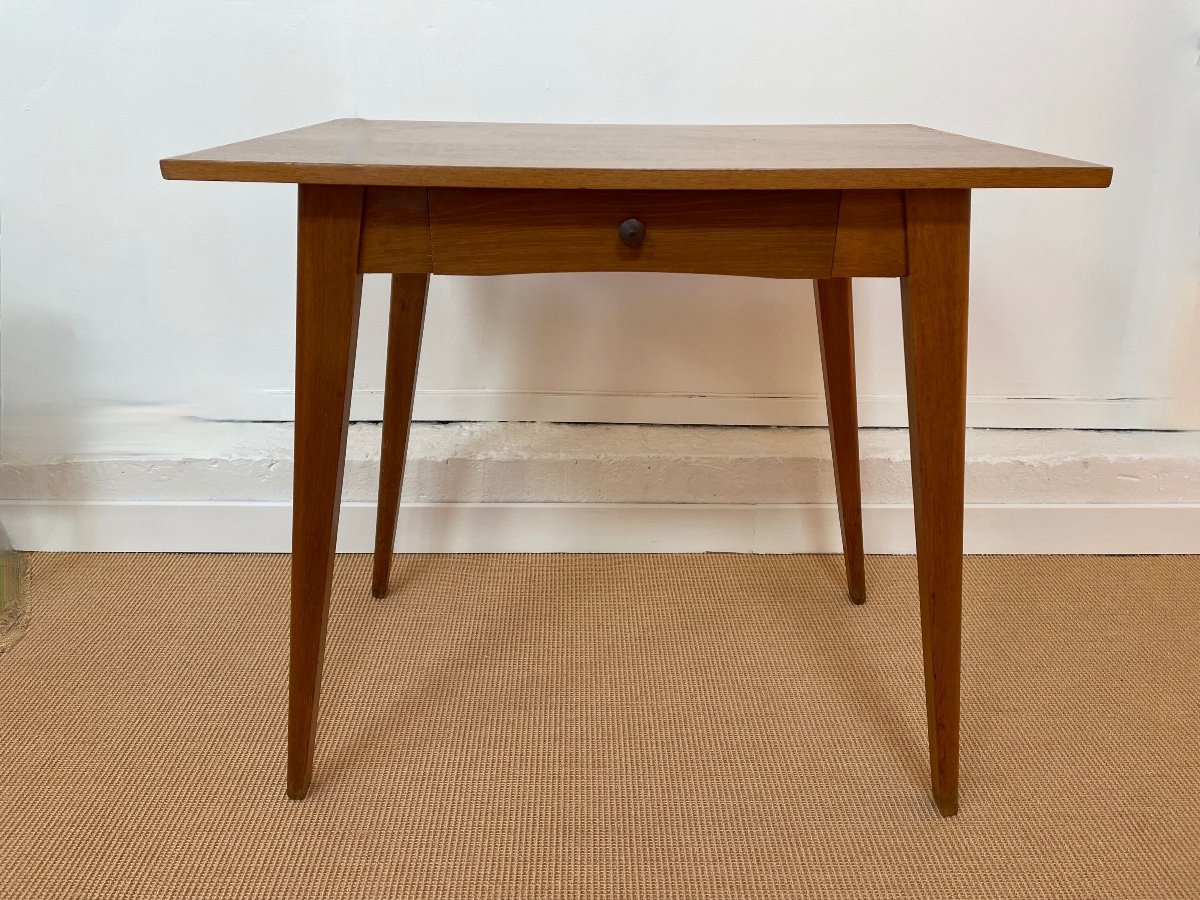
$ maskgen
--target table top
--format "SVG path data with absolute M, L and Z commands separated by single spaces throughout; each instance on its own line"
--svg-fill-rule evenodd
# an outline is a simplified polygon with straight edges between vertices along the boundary
M 523 188 L 658 189 L 876 189 L 1068 187 L 1107 187 L 1112 177 L 1108 167 L 910 125 L 604 125 L 419 122 L 342 119 L 161 160 L 162 175 L 168 179 L 364 185 Z

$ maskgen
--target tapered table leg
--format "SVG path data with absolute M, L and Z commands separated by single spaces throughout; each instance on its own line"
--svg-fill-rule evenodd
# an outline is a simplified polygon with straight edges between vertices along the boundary
M 292 560 L 287 786 L 288 797 L 298 800 L 306 795 L 310 783 L 342 481 L 362 281 L 357 264 L 363 197 L 362 187 L 300 185 L 299 192 L 295 454 Z
M 849 597 L 856 605 L 865 602 L 866 596 L 859 465 L 857 406 L 855 375 L 851 278 L 830 278 L 815 280 L 817 322 L 827 407 L 834 473 Z
M 387 594 L 412 411 L 429 278 L 429 274 L 395 274 L 392 279 L 383 421 L 383 428 L 375 546 L 373 562 L 372 595 L 380 599 Z
M 902 281 L 902 303 L 915 514 L 915 525 L 933 798 L 942 815 L 954 815 L 958 808 L 959 715 L 967 329 L 970 197 L 968 190 L 915 190 L 906 192 L 908 275 Z

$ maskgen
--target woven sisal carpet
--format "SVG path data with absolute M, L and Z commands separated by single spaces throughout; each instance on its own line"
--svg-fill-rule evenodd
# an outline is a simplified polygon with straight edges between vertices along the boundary
M 0 658 L 0 896 L 7 898 L 528 897 L 1198 898 L 1200 888 L 1200 558 L 971 558 L 967 565 L 962 813 L 940 820 L 929 801 L 914 562 L 907 557 L 869 560 L 869 604 L 857 609 L 843 600 L 840 561 L 832 556 L 426 556 L 401 558 L 388 601 L 370 600 L 367 557 L 339 560 L 314 787 L 303 804 L 283 798 L 287 558 L 262 556 L 41 555 L 34 558 L 31 624 L 25 637 Z

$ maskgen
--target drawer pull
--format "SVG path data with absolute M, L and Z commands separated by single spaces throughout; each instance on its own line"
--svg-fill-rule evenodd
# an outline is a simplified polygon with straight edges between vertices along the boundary
M 645 241 L 646 235 L 646 230 L 644 224 L 636 218 L 630 218 L 621 223 L 618 230 L 620 242 L 627 247 L 638 247 Z

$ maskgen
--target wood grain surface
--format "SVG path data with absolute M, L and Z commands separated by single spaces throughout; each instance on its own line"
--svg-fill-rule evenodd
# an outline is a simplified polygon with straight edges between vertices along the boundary
M 839 199 L 836 191 L 569 191 L 429 189 L 430 232 L 435 273 L 480 275 L 532 272 L 611 271 L 683 272 L 795 278 L 828 275 L 833 254 Z M 623 245 L 617 229 L 630 218 L 644 223 L 646 240 L 637 248 Z
M 372 581 L 372 595 L 380 599 L 387 595 L 411 420 L 429 280 L 428 274 L 398 274 L 393 276 L 391 287 L 378 503 Z
M 417 122 L 341 119 L 161 160 L 162 175 L 170 179 L 378 185 L 466 187 L 652 189 L 854 189 L 1029 187 L 1106 187 L 1112 169 L 1095 164 L 910 125 L 608 125 Z
M 359 269 L 365 273 L 427 273 L 432 271 L 432 257 L 429 234 L 427 200 L 427 190 L 419 188 L 368 188 L 365 194 L 362 230 L 359 253 Z
M 901 282 L 902 304 L 918 572 L 933 799 L 944 816 L 954 815 L 958 808 L 961 604 L 962 593 L 970 195 L 967 191 L 909 191 L 906 196 L 909 273 Z
M 803 278 L 851 276 L 898 277 L 906 273 L 903 192 L 882 190 L 824 191 L 584 191 L 489 189 L 440 189 L 374 187 L 366 189 L 359 266 L 366 273 L 497 274 L 568 271 L 660 271 Z M 617 234 L 621 223 L 634 216 L 647 225 L 649 240 L 636 248 L 624 247 Z M 836 222 L 836 236 L 831 244 L 830 231 Z
M 866 595 L 855 368 L 852 293 L 851 278 L 830 278 L 815 280 L 816 313 L 837 499 L 849 598 L 856 604 L 865 603 Z
M 898 277 L 907 273 L 907 256 L 905 238 L 904 196 L 902 191 L 866 190 L 843 191 L 839 210 L 836 246 L 830 274 L 835 277 Z
M 338 186 L 302 186 L 299 193 L 297 304 L 296 400 L 290 639 L 287 792 L 291 799 L 302 799 L 307 793 L 311 776 L 347 433 L 362 284 L 357 262 L 364 189 Z

